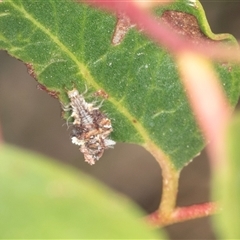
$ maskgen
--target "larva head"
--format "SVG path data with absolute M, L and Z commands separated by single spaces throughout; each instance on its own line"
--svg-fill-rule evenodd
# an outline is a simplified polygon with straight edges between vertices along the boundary
M 70 99 L 75 97 L 79 96 L 79 93 L 77 89 L 75 88 L 74 88 L 70 91 L 68 91 L 68 96 Z

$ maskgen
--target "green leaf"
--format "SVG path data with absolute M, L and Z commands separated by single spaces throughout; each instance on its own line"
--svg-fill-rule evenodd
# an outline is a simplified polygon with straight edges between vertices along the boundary
M 142 219 L 143 213 L 129 201 L 121 196 L 114 194 L 103 186 L 83 174 L 65 166 L 60 166 L 50 159 L 9 146 L 5 145 L 1 146 L 0 159 L 0 239 L 28 239 L 32 238 L 41 239 L 66 239 L 140 239 L 159 239 L 161 236 L 144 224 Z
M 7 0 L 0 4 L 0 48 L 6 50 L 13 56 L 28 64 L 32 73 L 38 80 L 43 85 L 53 94 L 57 95 L 62 103 L 67 104 L 68 100 L 66 92 L 75 86 L 83 93 L 86 84 L 89 90 L 86 96 L 88 101 L 92 101 L 91 95 L 102 88 L 109 96 L 102 106 L 102 110 L 112 119 L 113 132 L 111 137 L 116 141 L 141 144 L 146 147 L 154 144 L 173 164 L 176 169 L 180 169 L 190 161 L 195 155 L 201 151 L 204 145 L 203 140 L 192 113 L 177 71 L 177 67 L 171 55 L 164 49 L 157 46 L 133 27 L 129 30 L 121 44 L 113 46 L 111 41 L 117 19 L 112 15 L 90 7 L 86 5 L 69 1 L 55 0 L 34 1 L 30 0 Z M 161 15 L 168 10 L 190 14 L 196 18 L 199 22 L 202 32 L 212 39 L 228 41 L 233 44 L 237 43 L 231 35 L 215 35 L 210 32 L 204 13 L 198 1 L 193 5 L 191 1 L 180 0 L 156 10 L 157 14 Z M 239 95 L 239 78 L 240 74 L 239 67 L 227 63 L 221 64 L 216 64 L 216 68 L 231 104 L 235 105 Z
M 219 214 L 214 217 L 214 221 L 219 238 L 224 239 L 240 239 L 240 230 L 239 226 L 240 220 L 240 159 L 240 150 L 239 146 L 240 140 L 240 115 L 238 114 L 233 120 L 228 130 L 227 136 L 225 140 L 225 147 L 226 155 L 222 163 L 220 161 L 218 165 L 214 174 L 213 195 L 214 199 L 220 200 L 219 206 L 220 206 L 222 210 L 220 214 Z

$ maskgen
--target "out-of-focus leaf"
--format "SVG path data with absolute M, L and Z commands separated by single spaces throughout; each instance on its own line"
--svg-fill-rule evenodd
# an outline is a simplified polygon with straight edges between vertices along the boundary
M 214 174 L 213 194 L 215 200 L 220 200 L 219 205 L 222 210 L 221 213 L 214 216 L 214 224 L 218 233 L 219 239 L 240 239 L 240 230 L 239 226 L 240 220 L 240 146 L 239 148 L 240 140 L 240 115 L 234 118 L 231 124 L 228 131 L 225 144 L 226 155 L 223 164 L 216 168 L 217 170 Z M 221 164 L 221 162 L 218 163 Z
M 142 220 L 143 214 L 133 203 L 119 195 L 112 193 L 111 191 L 87 176 L 68 167 L 55 164 L 53 160 L 9 146 L 5 145 L 0 147 L 0 238 L 5 239 L 108 239 L 164 239 L 160 235 L 145 225 Z

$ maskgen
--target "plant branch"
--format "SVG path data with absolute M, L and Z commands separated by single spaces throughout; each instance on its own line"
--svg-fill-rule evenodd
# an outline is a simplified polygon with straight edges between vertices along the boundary
M 158 214 L 161 215 L 161 218 L 166 220 L 170 218 L 175 208 L 178 189 L 179 175 L 180 172 L 176 170 L 170 160 L 164 154 L 164 157 L 161 151 L 160 151 L 158 147 L 153 144 L 149 143 L 148 143 L 143 146 L 154 156 L 154 157 L 160 165 L 160 166 L 162 170 L 162 180 L 163 178 L 162 193 L 161 202 L 158 210 Z
M 152 226 L 159 227 L 170 225 L 176 223 L 185 221 L 198 218 L 209 216 L 218 213 L 220 210 L 217 205 L 216 203 L 211 202 L 209 203 L 199 204 L 186 207 L 179 207 L 174 210 L 172 214 L 168 219 L 164 218 L 160 215 L 158 211 L 155 212 L 146 217 L 146 221 Z

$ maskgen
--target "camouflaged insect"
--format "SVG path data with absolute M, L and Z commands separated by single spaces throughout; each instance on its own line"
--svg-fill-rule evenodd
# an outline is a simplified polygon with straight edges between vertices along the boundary
M 65 107 L 64 106 L 64 110 L 69 110 L 72 112 L 70 116 L 74 118 L 72 129 L 72 134 L 71 138 L 73 144 L 79 145 L 79 149 L 84 155 L 85 161 L 92 165 L 103 155 L 105 149 L 112 148 L 116 143 L 108 137 L 113 130 L 110 119 L 104 114 L 99 110 L 100 106 L 95 106 L 94 103 L 87 103 L 84 98 L 83 94 L 79 94 L 78 90 L 74 88 L 74 89 L 68 92 L 68 96 L 70 100 L 69 106 Z

